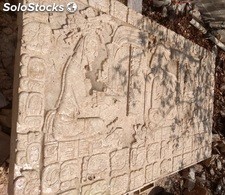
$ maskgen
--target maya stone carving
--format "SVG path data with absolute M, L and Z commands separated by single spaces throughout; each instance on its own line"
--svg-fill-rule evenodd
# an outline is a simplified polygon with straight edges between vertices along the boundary
M 108 4 L 103 8 L 94 3 L 90 6 L 85 3 L 77 2 L 79 10 L 75 14 L 63 13 L 43 14 L 38 17 L 34 14 L 28 13 L 23 15 L 23 35 L 20 55 L 19 102 L 17 125 L 15 129 L 16 135 L 16 151 L 13 176 L 13 184 L 14 194 L 87 194 L 123 194 L 137 190 L 161 177 L 172 173 L 206 158 L 210 156 L 211 128 L 211 119 L 212 108 L 214 67 L 209 63 L 214 61 L 215 57 L 204 49 L 150 21 L 125 22 L 111 15 L 118 9 L 122 9 L 121 5 L 116 3 L 109 7 L 113 12 L 108 13 L 106 8 Z M 209 99 L 201 98 L 207 94 Z M 139 27 L 132 26 L 137 23 Z

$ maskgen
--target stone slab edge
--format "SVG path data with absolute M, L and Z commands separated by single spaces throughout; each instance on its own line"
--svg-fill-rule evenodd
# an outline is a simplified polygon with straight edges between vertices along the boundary
M 93 7 L 98 10 L 102 12 L 110 15 L 119 20 L 129 24 L 144 32 L 148 33 L 149 36 L 153 36 L 157 39 L 161 39 L 166 40 L 172 43 L 175 39 L 173 38 L 179 38 L 179 43 L 173 43 L 179 48 L 183 48 L 186 42 L 188 42 L 195 46 L 195 48 L 205 52 L 209 52 L 209 51 L 178 34 L 168 29 L 154 21 L 146 17 L 141 14 L 134 11 L 123 4 L 115 0 L 77 0 L 80 2 L 89 6 Z M 20 51 L 21 45 L 20 40 L 22 33 L 22 29 L 21 22 L 23 17 L 23 13 L 18 13 L 18 24 L 19 28 L 18 35 L 18 39 L 16 57 L 15 66 L 14 90 L 13 94 L 14 98 L 13 103 L 13 118 L 11 142 L 11 156 L 10 161 L 15 163 L 16 143 L 16 135 L 17 135 L 16 131 L 17 125 L 15 121 L 19 120 L 18 119 L 18 101 L 19 103 L 18 93 L 20 72 L 18 64 L 20 63 Z M 13 194 L 13 188 L 12 190 L 14 179 L 14 164 L 10 163 L 9 187 L 9 195 Z M 23 0 L 19 0 L 19 2 L 23 3 Z M 129 194 L 133 194 L 132 190 Z M 183 40 L 182 43 L 180 40 Z

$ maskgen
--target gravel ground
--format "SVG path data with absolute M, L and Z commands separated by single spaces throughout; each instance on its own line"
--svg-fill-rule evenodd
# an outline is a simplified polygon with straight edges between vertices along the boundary
M 7 191 L 8 179 L 8 165 L 7 163 L 3 163 L 5 164 L 1 166 L 0 169 L 0 195 L 7 195 Z

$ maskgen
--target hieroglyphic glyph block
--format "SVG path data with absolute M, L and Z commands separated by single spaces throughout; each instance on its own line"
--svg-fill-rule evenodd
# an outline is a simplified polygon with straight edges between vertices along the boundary
M 85 1 L 76 1 L 79 10 L 73 14 L 67 12 L 57 13 L 23 13 L 20 27 L 21 33 L 21 45 L 18 60 L 19 87 L 16 91 L 15 106 L 18 112 L 14 119 L 15 126 L 13 140 L 15 146 L 12 150 L 11 175 L 11 194 L 57 194 L 72 195 L 123 194 L 137 190 L 162 177 L 170 174 L 210 157 L 210 151 L 213 104 L 214 70 L 215 58 L 213 54 L 154 22 L 112 0 L 89 0 L 90 5 Z M 66 3 L 59 0 L 51 3 Z

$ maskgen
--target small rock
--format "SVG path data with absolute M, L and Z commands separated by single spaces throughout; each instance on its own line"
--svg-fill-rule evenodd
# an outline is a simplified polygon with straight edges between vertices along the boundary
M 224 178 L 223 176 L 222 181 L 225 186 L 225 177 Z
M 215 174 L 215 170 L 214 172 L 213 168 L 210 169 L 210 173 L 213 177 Z
M 196 181 L 199 183 L 204 184 L 205 182 L 205 180 L 198 176 L 196 176 Z
M 162 17 L 167 17 L 169 15 L 167 13 L 168 11 L 166 7 L 163 7 L 162 13 Z
M 215 44 L 212 48 L 212 52 L 216 55 L 218 54 L 218 46 L 216 45 Z
M 221 91 L 224 91 L 225 89 L 225 84 L 222 84 L 220 88 Z
M 196 164 L 194 167 L 196 172 L 198 173 L 202 172 L 203 168 L 204 167 L 200 164 Z
M 177 8 L 177 12 L 180 13 L 184 13 L 186 5 L 187 4 L 178 4 L 176 10 Z
M 220 170 L 222 169 L 222 164 L 220 160 L 218 158 L 217 161 L 217 169 Z
M 168 7 L 168 11 L 175 12 L 176 8 L 176 6 L 177 5 L 173 4 Z
M 167 6 L 171 4 L 171 0 L 153 0 L 153 5 L 156 7 L 160 7 Z
M 201 21 L 202 19 L 200 11 L 196 8 L 191 11 L 190 12 L 192 16 Z
M 220 184 L 218 186 L 217 184 L 216 193 L 221 194 L 222 187 Z
M 188 191 L 192 191 L 194 189 L 195 185 L 195 181 L 193 181 L 189 180 L 188 183 Z
M 206 179 L 206 173 L 204 171 L 201 176 L 201 178 L 204 182 Z
M 217 134 L 213 134 L 212 136 L 212 140 L 213 142 L 217 142 L 221 141 L 221 139 L 219 135 Z
M 190 168 L 189 175 L 190 180 L 195 181 L 196 180 L 195 177 L 195 169 L 194 168 Z

